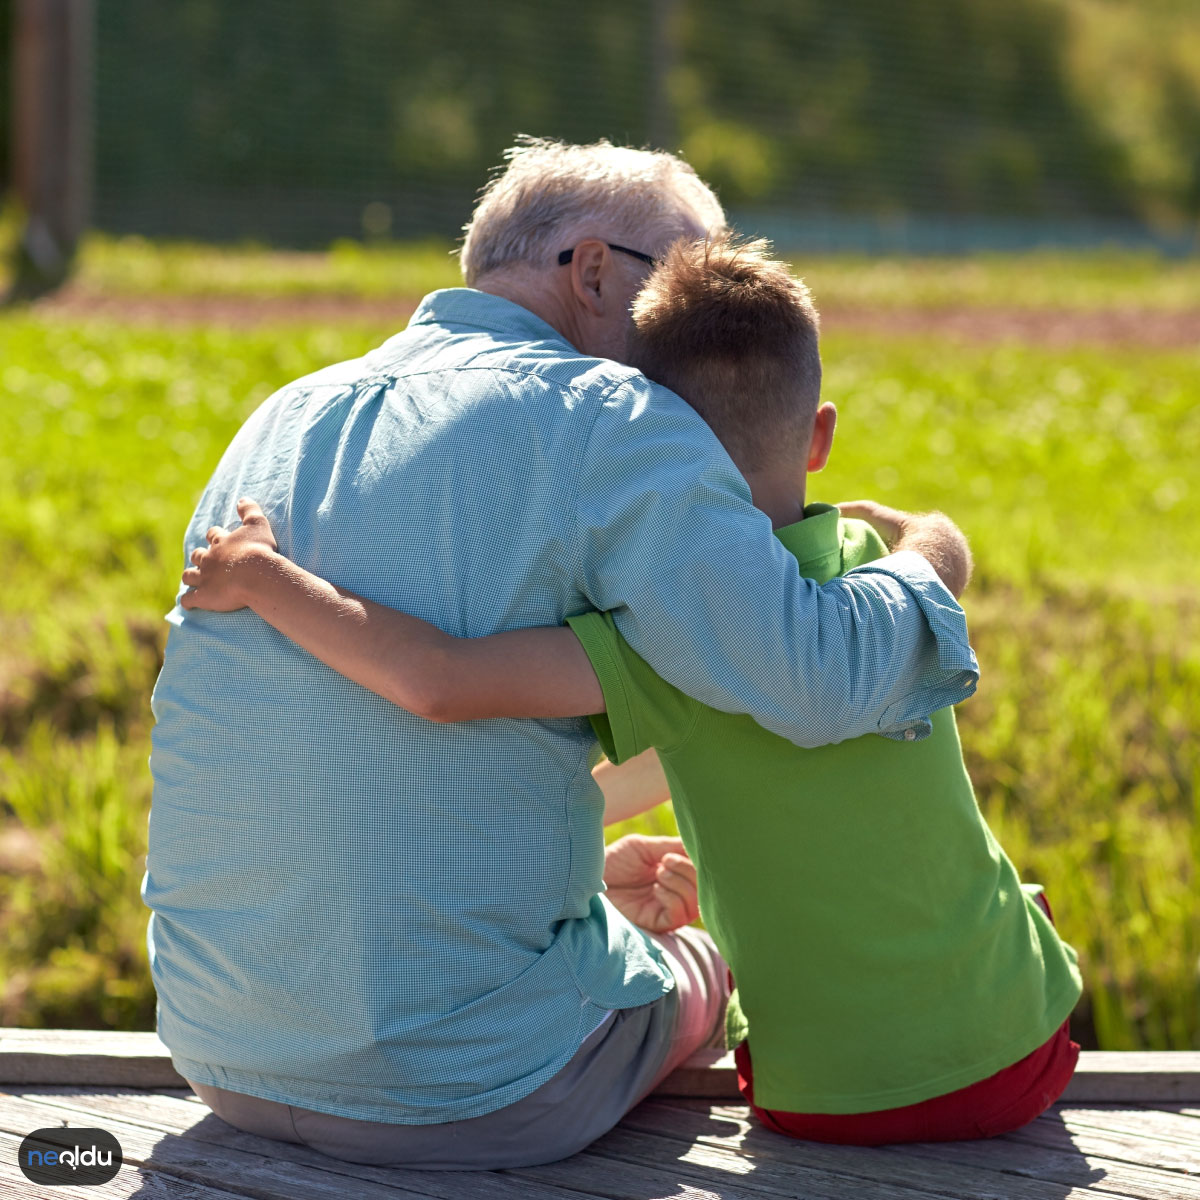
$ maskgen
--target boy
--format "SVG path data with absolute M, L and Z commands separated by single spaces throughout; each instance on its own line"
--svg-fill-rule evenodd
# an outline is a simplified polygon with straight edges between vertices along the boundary
M 1039 1115 L 1065 1088 L 1079 1054 L 1065 1023 L 1082 989 L 1073 951 L 1056 936 L 1039 888 L 1025 888 L 982 820 L 963 765 L 952 711 L 935 713 L 931 737 L 907 746 L 874 735 L 812 750 L 799 749 L 744 717 L 711 710 L 664 682 L 627 646 L 606 613 L 570 617 L 568 629 L 526 629 L 472 641 L 455 639 L 422 622 L 360 600 L 298 569 L 276 552 L 269 526 L 256 505 L 241 503 L 242 530 L 210 532 L 210 549 L 195 551 L 184 608 L 251 608 L 332 667 L 412 711 L 435 720 L 590 715 L 611 762 L 639 761 L 640 779 L 653 778 L 640 756 L 653 746 L 662 760 L 685 845 L 696 863 L 701 911 L 738 984 L 727 1009 L 727 1038 L 736 1051 L 742 1092 L 765 1125 L 793 1136 L 856 1144 L 968 1138 L 1008 1132 Z M 636 334 L 629 361 L 689 401 L 712 426 L 803 573 L 821 582 L 887 552 L 874 528 L 805 499 L 806 474 L 825 466 L 837 414 L 819 399 L 818 321 L 805 286 L 765 254 L 765 244 L 719 240 L 674 246 L 634 304 Z M 660 789 L 639 784 L 621 816 L 663 798 Z

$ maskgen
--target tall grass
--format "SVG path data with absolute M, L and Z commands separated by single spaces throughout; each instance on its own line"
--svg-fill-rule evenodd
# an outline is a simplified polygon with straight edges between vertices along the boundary
M 966 604 L 984 673 L 979 695 L 959 710 L 964 744 L 982 808 L 1024 876 L 1044 882 L 1063 932 L 1082 952 L 1088 990 L 1076 1024 L 1088 1042 L 1110 1048 L 1199 1048 L 1200 815 L 1197 811 L 1200 711 L 1200 525 L 1195 521 L 1194 463 L 1200 459 L 1200 354 L 956 346 L 859 337 L 826 339 L 827 397 L 839 404 L 841 423 L 832 465 L 811 487 L 813 499 L 866 495 L 952 512 L 972 536 L 980 571 Z M 380 326 L 233 331 L 138 328 L 26 314 L 0 318 L 0 561 L 6 565 L 0 604 L 0 1019 L 4 1023 L 148 1027 L 153 1007 L 143 948 L 145 914 L 138 899 L 148 802 L 149 694 L 160 658 L 162 621 L 182 566 L 181 535 L 199 492 L 236 427 L 270 389 L 306 371 L 361 352 L 394 331 Z M 645 817 L 642 828 L 670 829 L 670 812 Z

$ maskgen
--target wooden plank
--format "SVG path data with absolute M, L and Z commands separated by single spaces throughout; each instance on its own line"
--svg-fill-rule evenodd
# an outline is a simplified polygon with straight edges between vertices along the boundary
M 181 1093 L 71 1091 L 59 1088 L 39 1095 L 44 1123 L 52 1124 L 51 1109 L 72 1110 L 111 1130 L 124 1105 L 126 1118 L 154 1125 L 142 1134 L 163 1139 L 163 1126 L 186 1131 L 232 1149 L 248 1146 L 349 1176 L 340 1182 L 345 1194 L 362 1195 L 349 1178 L 374 1179 L 407 1187 L 416 1180 L 422 1194 L 456 1200 L 462 1195 L 578 1197 L 584 1192 L 613 1196 L 669 1196 L 693 1200 L 780 1195 L 878 1197 L 877 1178 L 910 1199 L 927 1194 L 964 1200 L 1031 1200 L 1044 1194 L 1041 1183 L 1047 1176 L 1060 1180 L 1050 1195 L 1061 1198 L 1097 1195 L 1165 1200 L 1189 1200 L 1200 1193 L 1200 1180 L 1080 1153 L 1061 1119 L 1043 1118 L 1030 1129 L 1049 1124 L 1054 1148 L 996 1138 L 984 1142 L 864 1150 L 794 1142 L 753 1126 L 744 1106 L 711 1106 L 695 1101 L 649 1101 L 634 1112 L 614 1134 L 650 1114 L 655 1136 L 636 1146 L 611 1134 L 587 1154 L 557 1165 L 499 1174 L 466 1173 L 475 1186 L 465 1193 L 458 1185 L 459 1173 L 391 1171 L 338 1163 L 300 1148 L 265 1142 L 230 1129 Z M 1117 1147 L 1123 1157 L 1134 1151 L 1155 1153 L 1158 1148 L 1127 1138 Z M 1113 1110 L 1071 1112 L 1074 1121 L 1109 1120 Z M 705 1158 L 703 1143 L 718 1147 L 723 1141 L 729 1157 Z M 764 1173 L 763 1163 L 772 1159 L 786 1165 L 782 1173 Z M 491 1186 L 506 1177 L 516 1186 L 497 1191 Z M 801 1178 L 795 1171 L 797 1163 L 810 1171 Z
M 113 1180 L 101 1185 L 89 1185 L 85 1194 L 89 1200 L 125 1200 L 133 1196 L 140 1200 L 241 1200 L 234 1193 L 188 1182 L 131 1165 L 124 1165 Z M 0 1131 L 0 1197 L 13 1197 L 22 1200 L 60 1200 L 72 1194 L 59 1186 L 41 1186 L 31 1183 L 21 1172 L 17 1164 L 17 1153 L 22 1138 Z
M 1002 1139 L 937 1146 L 858 1148 L 794 1141 L 756 1125 L 745 1108 L 702 1109 L 692 1101 L 649 1100 L 633 1110 L 619 1128 L 645 1128 L 687 1144 L 699 1142 L 733 1149 L 754 1163 L 756 1182 L 767 1163 L 796 1161 L 870 1181 L 880 1180 L 913 1185 L 959 1200 L 1062 1200 L 1066 1197 L 1094 1195 L 1091 1185 L 1098 1180 L 1107 1180 L 1102 1192 L 1108 1197 L 1135 1197 L 1139 1200 L 1181 1200 L 1174 1175 L 1101 1160 L 1086 1160 L 1076 1153 L 1008 1144 Z
M 1160 1102 L 1164 1103 L 1200 1100 L 1200 1052 L 1085 1052 L 1063 1098 L 1074 1103 L 1109 1101 Z M 732 1053 L 710 1050 L 694 1055 L 654 1090 L 656 1095 L 721 1099 L 739 1097 Z
M 1095 1130 L 1070 1128 L 1055 1108 L 1022 1130 L 1004 1137 L 967 1142 L 915 1144 L 881 1148 L 878 1153 L 956 1161 L 1088 1188 L 1097 1195 L 1145 1197 L 1149 1200 L 1184 1200 L 1200 1179 L 1182 1179 L 1174 1172 L 1190 1168 L 1171 1152 L 1179 1148 L 1146 1141 L 1139 1146 L 1136 1138 L 1107 1137 Z M 708 1110 L 715 1121 L 729 1127 L 750 1117 L 745 1105 L 711 1105 Z M 704 1112 L 703 1100 L 652 1100 L 654 1105 L 677 1107 L 693 1117 Z M 800 1143 L 807 1151 L 821 1151 L 816 1143 Z M 763 1131 L 763 1136 L 783 1143 L 788 1140 Z M 1033 1146 L 1043 1147 L 1041 1152 L 1031 1152 Z
M 869 1195 L 873 1199 L 884 1197 L 948 1196 L 958 1200 L 1064 1200 L 1064 1195 L 1087 1196 L 1086 1187 L 1065 1193 L 1061 1185 L 1032 1179 L 1022 1180 L 1006 1174 L 965 1165 L 909 1162 L 876 1148 L 826 1146 L 792 1140 L 753 1125 L 737 1143 L 720 1145 L 709 1139 L 675 1140 L 671 1151 L 671 1138 L 635 1133 L 629 1119 L 592 1146 L 591 1151 L 645 1164 L 672 1163 L 672 1171 L 699 1181 L 739 1177 L 756 1190 L 782 1197 Z
M 100 1120 L 110 1117 L 164 1132 L 181 1133 L 191 1129 L 210 1114 L 210 1110 L 191 1093 L 119 1088 L 80 1088 L 71 1086 L 22 1089 L 15 1094 L 38 1103 L 60 1106 L 66 1110 L 96 1117 Z M 0 1105 L 4 1096 L 0 1092 Z
M 715 1099 L 736 1098 L 740 1096 L 737 1085 L 736 1069 L 732 1052 L 717 1050 L 702 1050 L 691 1056 L 654 1089 L 653 1095 Z
M 57 1030 L 30 1030 L 0 1027 L 0 1085 L 73 1084 L 82 1086 L 181 1087 L 187 1082 L 173 1068 L 169 1052 L 155 1033 Z
M 732 1174 L 720 1169 L 706 1171 L 642 1158 L 630 1161 L 585 1150 L 567 1160 L 508 1172 L 518 1178 L 559 1186 L 580 1187 L 611 1200 L 765 1200 L 780 1193 L 758 1187 L 755 1176 L 733 1157 L 738 1169 Z M 870 1195 L 870 1200 L 944 1200 L 933 1193 L 886 1186 L 866 1192 L 858 1181 L 813 1170 L 801 1173 L 795 1190 L 786 1194 L 806 1200 L 843 1200 Z
M 285 1144 L 253 1139 L 261 1149 L 258 1153 L 225 1145 L 218 1148 L 196 1138 L 153 1130 L 109 1118 L 105 1119 L 103 1127 L 118 1139 L 126 1162 L 190 1182 L 229 1190 L 256 1200 L 346 1200 L 346 1177 L 296 1162 Z M 8 1094 L 0 1094 L 0 1129 L 23 1136 L 31 1130 L 54 1125 L 64 1118 L 63 1108 Z M 388 1184 L 357 1179 L 352 1192 L 357 1200 L 416 1200 L 424 1194 Z M 223 1125 L 213 1116 L 212 1125 Z M 272 1155 L 277 1146 L 281 1154 Z
M 783 1148 L 773 1175 L 761 1162 L 746 1158 L 736 1145 L 718 1147 L 689 1144 L 699 1140 L 689 1135 L 673 1142 L 662 1136 L 629 1140 L 625 1122 L 584 1154 L 548 1168 L 529 1168 L 497 1175 L 475 1174 L 468 1176 L 480 1196 L 560 1197 L 565 1200 L 584 1191 L 606 1195 L 681 1195 L 696 1200 L 715 1194 L 729 1200 L 734 1194 L 757 1197 L 802 1195 L 813 1199 L 868 1195 L 874 1200 L 917 1200 L 931 1196 L 971 1200 L 1064 1200 L 1061 1186 L 1049 1192 L 1035 1185 L 1012 1187 L 1002 1177 L 999 1186 L 985 1176 L 960 1169 L 898 1171 L 876 1152 L 792 1142 L 755 1127 L 752 1133 Z M 194 1126 L 190 1136 L 204 1136 L 215 1144 L 260 1148 L 264 1143 L 213 1120 L 197 1126 L 196 1104 L 183 1098 L 155 1093 L 52 1090 L 35 1094 L 42 1103 L 53 1103 L 108 1128 L 112 1117 L 181 1131 Z M 465 1194 L 454 1173 L 409 1173 L 337 1163 L 314 1154 L 311 1158 L 323 1168 L 404 1184 L 452 1200 Z M 306 1153 L 299 1148 L 278 1147 L 289 1157 Z M 702 1114 L 678 1113 L 693 1121 Z M 814 1163 L 814 1151 L 828 1157 Z M 752 1128 L 743 1120 L 738 1132 Z M 864 1180 L 874 1185 L 864 1193 Z
M 1062 1099 L 1074 1103 L 1104 1102 L 1175 1103 L 1200 1100 L 1200 1052 L 1085 1052 L 1081 1054 L 1078 1068 Z M 718 1099 L 737 1098 L 736 1070 L 732 1053 L 710 1050 L 694 1055 L 654 1090 L 656 1095 Z
M 134 1033 L 0 1028 L 0 1084 L 159 1087 L 177 1088 L 185 1083 L 171 1065 L 169 1052 L 154 1033 Z M 1085 1052 L 1063 1099 L 1072 1103 L 1104 1102 L 1163 1103 L 1200 1102 L 1200 1052 Z M 694 1055 L 654 1090 L 656 1095 L 720 1099 L 739 1099 L 732 1053 L 709 1050 Z
M 1052 1109 L 1049 1113 L 1030 1124 L 1005 1136 L 1012 1141 L 1074 1151 L 1084 1155 L 1111 1159 L 1200 1176 L 1200 1138 L 1190 1144 L 1149 1137 L 1140 1134 L 1098 1129 L 1083 1123 L 1076 1117 L 1066 1117 Z
M 303 1146 L 277 1142 L 241 1132 L 210 1114 L 207 1108 L 188 1099 L 151 1092 L 55 1089 L 49 1092 L 23 1092 L 20 1096 L 62 1116 L 77 1115 L 113 1132 L 120 1126 L 141 1127 L 169 1140 L 188 1139 L 234 1154 L 244 1152 L 276 1159 L 299 1169 L 322 1172 L 335 1181 L 343 1196 L 367 1196 L 366 1186 L 377 1183 L 406 1189 L 397 1195 L 417 1194 L 442 1200 L 595 1200 L 593 1194 L 567 1187 L 541 1186 L 512 1178 L 506 1173 L 474 1171 L 417 1171 L 364 1165 L 334 1159 Z M 4 1094 L 0 1093 L 0 1121 L 3 1117 Z
M 1095 1102 L 1172 1103 L 1200 1100 L 1200 1052 L 1094 1052 L 1081 1053 L 1078 1069 L 1062 1097 L 1062 1101 L 1076 1104 Z
M 1111 1131 L 1131 1133 L 1166 1141 L 1177 1141 L 1193 1147 L 1200 1143 L 1200 1121 L 1178 1106 L 1137 1107 L 1125 1104 L 1090 1105 L 1086 1107 L 1061 1104 L 1056 1107 L 1063 1119 L 1073 1124 Z
M 1065 1186 L 1089 1196 L 1134 1197 L 1138 1200 L 1196 1200 L 1200 1195 L 1200 1181 L 1164 1168 L 1096 1153 L 1096 1146 L 1037 1139 L 1025 1140 L 1010 1135 L 971 1142 L 916 1143 L 888 1148 L 888 1153 L 922 1168 L 951 1164 L 976 1170 L 984 1168 L 996 1171 L 1000 1179 L 1015 1180 L 1024 1177 L 1038 1180 L 1039 1184 L 1060 1188 Z M 1007 1198 L 1003 1185 L 998 1194 Z

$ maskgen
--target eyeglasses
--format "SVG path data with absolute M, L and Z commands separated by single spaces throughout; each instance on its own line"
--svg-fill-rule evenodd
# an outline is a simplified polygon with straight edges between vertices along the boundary
M 625 254 L 653 266 L 658 266 L 658 260 L 652 256 L 636 250 L 610 243 L 606 243 L 609 249 Z M 567 265 L 573 260 L 574 247 L 561 252 L 558 257 L 558 265 Z

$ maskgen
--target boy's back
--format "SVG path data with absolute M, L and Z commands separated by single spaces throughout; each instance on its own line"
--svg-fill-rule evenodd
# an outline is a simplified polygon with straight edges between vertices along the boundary
M 966 774 L 952 711 L 936 713 L 930 738 L 910 745 L 872 736 L 812 750 L 801 750 L 744 718 L 705 707 L 661 680 L 622 640 L 608 616 L 592 612 L 570 620 L 603 684 L 608 714 L 593 721 L 610 759 L 620 762 L 655 745 L 667 774 L 682 836 L 698 867 L 702 913 L 738 984 L 727 1021 L 731 1046 L 748 1036 L 753 1050 L 755 1103 L 763 1108 L 814 1113 L 863 1113 L 913 1104 L 986 1078 L 1040 1047 L 1064 1021 L 1082 990 L 1073 950 L 1062 941 L 984 824 Z M 823 505 L 809 505 L 804 520 L 776 531 L 804 574 L 820 582 L 887 553 L 875 532 Z

